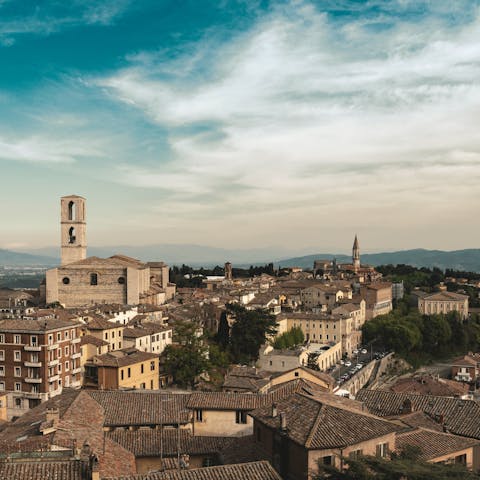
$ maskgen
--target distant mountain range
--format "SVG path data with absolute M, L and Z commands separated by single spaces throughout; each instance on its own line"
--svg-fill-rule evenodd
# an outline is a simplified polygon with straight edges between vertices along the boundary
M 304 268 L 312 268 L 315 259 L 331 259 L 336 258 L 338 262 L 351 262 L 351 256 L 343 254 L 322 253 L 293 257 L 290 250 L 278 248 L 265 248 L 237 250 L 203 246 L 199 245 L 179 245 L 166 244 L 162 245 L 132 246 L 88 247 L 88 256 L 107 257 L 117 253 L 121 253 L 145 261 L 164 261 L 171 265 L 179 265 L 183 263 L 193 266 L 210 266 L 221 265 L 228 260 L 236 267 L 245 267 L 273 262 L 277 266 L 298 266 Z M 383 264 L 407 264 L 418 267 L 437 267 L 443 270 L 449 268 L 459 270 L 480 272 L 480 249 L 471 249 L 452 251 L 415 249 L 393 252 L 366 254 L 361 255 L 361 263 L 375 266 Z M 39 265 L 50 266 L 59 265 L 59 249 L 55 247 L 46 247 L 27 252 L 16 252 L 0 249 L 0 265 L 19 266 L 35 266 Z

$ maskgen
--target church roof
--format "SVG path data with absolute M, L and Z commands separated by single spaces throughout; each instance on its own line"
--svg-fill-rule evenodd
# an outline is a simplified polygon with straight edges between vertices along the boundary
M 77 261 L 61 267 L 60 268 L 75 266 L 97 266 L 124 267 L 145 268 L 146 264 L 134 258 L 122 255 L 115 255 L 108 258 L 102 258 L 95 256 L 88 257 L 82 260 Z

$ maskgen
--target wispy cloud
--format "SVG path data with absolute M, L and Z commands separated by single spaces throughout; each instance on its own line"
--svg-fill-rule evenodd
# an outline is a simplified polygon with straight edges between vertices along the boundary
M 453 177 L 460 183 L 454 187 L 461 190 L 473 177 L 478 179 L 480 142 L 475 121 L 480 103 L 480 22 L 477 16 L 456 24 L 445 23 L 444 10 L 434 1 L 428 14 L 415 19 L 396 17 L 397 12 L 414 3 L 400 0 L 396 2 L 371 1 L 369 7 L 382 7 L 382 11 L 370 17 L 338 22 L 308 2 L 297 1 L 286 7 L 274 9 L 251 29 L 213 51 L 211 39 L 207 39 L 186 55 L 171 62 L 160 54 L 143 54 L 133 58 L 131 66 L 96 82 L 115 98 L 144 112 L 152 122 L 169 131 L 171 147 L 176 157 L 174 165 L 161 163 L 147 170 L 130 167 L 128 180 L 139 186 L 169 190 L 173 194 L 182 193 L 186 202 L 192 201 L 189 192 L 204 193 L 205 209 L 211 210 L 209 194 L 220 194 L 231 213 L 239 212 L 247 200 L 271 212 L 282 205 L 326 204 L 331 195 L 352 197 L 361 196 L 358 206 L 374 201 L 387 202 L 397 189 L 403 192 L 411 188 L 411 194 L 394 198 L 403 205 L 427 200 L 434 190 L 450 191 Z M 380 20 L 389 22 L 388 30 L 371 27 Z M 242 191 L 229 191 L 229 183 L 240 186 Z M 443 162 L 451 166 L 434 169 Z M 452 163 L 460 167 L 452 171 Z
M 49 35 L 65 29 L 88 25 L 109 25 L 125 12 L 132 0 L 71 0 L 67 2 L 60 2 L 49 0 L 34 8 L 26 2 L 26 9 L 21 6 L 5 14 L 1 6 L 9 6 L 9 2 L 0 2 L 0 45 L 7 47 L 14 44 L 18 35 L 30 34 L 41 35 Z
M 14 161 L 34 163 L 53 164 L 68 164 L 73 163 L 79 159 L 86 157 L 100 157 L 105 155 L 98 147 L 87 141 L 77 141 L 73 139 L 64 140 L 47 138 L 38 136 L 34 137 L 19 139 L 7 139 L 0 137 L 0 161 Z

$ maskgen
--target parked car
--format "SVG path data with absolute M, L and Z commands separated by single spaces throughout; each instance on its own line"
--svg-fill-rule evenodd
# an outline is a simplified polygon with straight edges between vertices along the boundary
M 361 351 L 362 354 L 367 354 L 367 351 L 364 347 Z
M 358 351 L 360 350 L 356 349 L 354 351 L 353 349 L 353 354 L 356 355 L 360 352 Z
M 344 362 L 344 365 L 347 367 L 349 367 L 353 364 L 348 360 Z

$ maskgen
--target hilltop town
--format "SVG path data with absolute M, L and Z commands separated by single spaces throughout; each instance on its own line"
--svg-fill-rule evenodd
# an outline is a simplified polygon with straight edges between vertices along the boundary
M 475 334 L 480 336 L 478 279 L 443 275 L 436 284 L 436 272 L 418 271 L 405 266 L 376 268 L 361 263 L 360 240 L 354 235 L 351 263 L 340 263 L 334 258 L 316 259 L 311 269 L 290 267 L 275 271 L 273 265 L 241 272 L 227 260 L 213 275 L 202 275 L 185 266 L 172 269 L 159 259 L 143 262 L 120 253 L 107 258 L 87 256 L 87 199 L 74 195 L 61 198 L 61 265 L 48 270 L 39 289 L 0 289 L 0 478 L 78 480 L 122 479 L 311 480 L 342 474 L 358 461 L 392 465 L 404 458 L 417 465 L 453 465 L 452 474 L 473 475 L 480 467 L 480 405 L 476 394 L 480 361 Z

